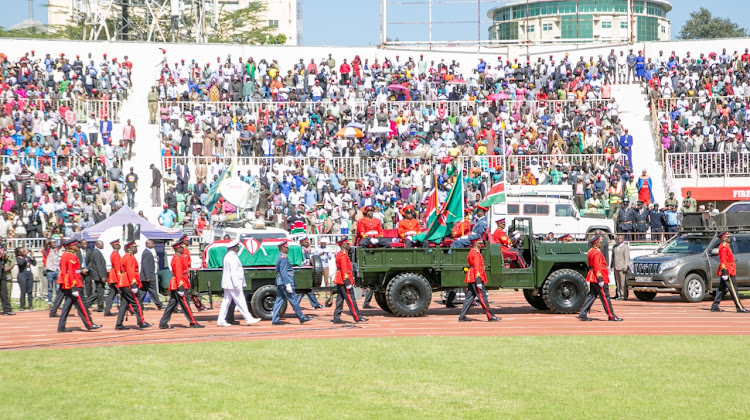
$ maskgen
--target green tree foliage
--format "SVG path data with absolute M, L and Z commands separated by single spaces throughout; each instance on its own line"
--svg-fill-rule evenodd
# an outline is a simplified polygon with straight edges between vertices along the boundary
M 214 43 L 264 44 L 283 44 L 286 40 L 286 36 L 282 34 L 279 35 L 275 34 L 275 28 L 268 26 L 267 22 L 263 20 L 261 15 L 266 11 L 266 6 L 262 2 L 254 1 L 249 3 L 247 7 L 229 12 L 223 12 L 219 19 L 217 27 L 213 29 L 213 33 L 209 37 L 209 42 Z
M 684 39 L 701 39 L 724 38 L 747 37 L 747 30 L 727 18 L 714 17 L 709 10 L 705 8 L 701 8 L 697 11 L 691 13 L 689 18 L 682 27 L 679 34 L 679 38 Z

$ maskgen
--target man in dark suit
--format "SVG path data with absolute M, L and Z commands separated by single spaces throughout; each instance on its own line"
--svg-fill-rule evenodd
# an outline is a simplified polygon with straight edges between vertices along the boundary
M 94 223 L 96 224 L 101 222 L 107 218 L 106 214 L 102 212 L 102 207 L 101 205 L 97 205 L 97 207 L 93 214 Z
M 87 299 L 87 306 L 91 307 L 95 301 L 97 304 L 97 312 L 103 312 L 105 289 L 108 275 L 106 261 L 101 251 L 103 245 L 103 241 L 97 241 L 94 249 L 86 252 L 86 266 L 88 271 L 86 277 L 93 283 L 95 291 Z
M 138 298 L 142 308 L 146 293 L 150 294 L 152 300 L 159 310 L 162 310 L 163 305 L 159 298 L 157 290 L 157 285 L 158 279 L 156 275 L 157 257 L 154 247 L 154 242 L 151 240 L 146 240 L 146 248 L 141 255 L 140 268 L 140 275 L 142 286 L 138 294 Z
M 178 193 L 186 193 L 188 190 L 189 181 L 190 177 L 190 173 L 188 165 L 183 163 L 179 163 L 181 164 L 176 165 L 175 172 L 177 179 L 177 189 L 176 187 Z
M 164 200 L 164 202 L 170 210 L 171 210 L 176 214 L 178 214 L 177 207 L 177 199 L 174 191 L 174 187 L 170 187 L 169 186 L 168 191 L 165 195 Z
M 88 245 L 87 241 L 81 240 L 76 251 L 76 255 L 80 264 L 80 272 L 83 282 L 84 288 L 83 286 L 84 297 L 83 301 L 88 304 L 89 301 L 95 293 L 95 289 L 93 281 L 88 275 L 88 268 L 87 266 L 89 259 L 88 257 L 91 251 L 87 249 Z
M 150 168 L 152 172 L 151 195 L 152 206 L 157 207 L 161 206 L 161 191 L 162 175 L 158 168 L 156 168 L 154 164 L 150 164 Z

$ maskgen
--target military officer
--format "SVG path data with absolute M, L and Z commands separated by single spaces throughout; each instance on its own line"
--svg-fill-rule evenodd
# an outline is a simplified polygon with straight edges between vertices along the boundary
M 632 233 L 634 229 L 635 213 L 633 209 L 629 204 L 629 200 L 625 199 L 627 200 L 623 200 L 623 206 L 618 211 L 618 216 L 617 223 L 619 230 L 619 232 L 624 234 L 626 241 L 632 240 Z
M 471 246 L 473 240 L 483 238 L 488 228 L 486 216 L 487 208 L 477 205 L 476 210 L 476 214 L 477 220 L 472 229 L 470 234 L 457 239 L 451 244 L 451 248 L 465 248 Z
M 637 207 L 634 211 L 634 231 L 636 232 L 635 237 L 635 241 L 644 241 L 646 238 L 646 233 L 648 230 L 648 210 L 642 206 L 645 204 L 641 201 L 637 201 Z
M 722 312 L 719 306 L 727 291 L 729 291 L 738 312 L 746 313 L 747 311 L 742 304 L 737 293 L 736 282 L 736 268 L 734 255 L 730 245 L 731 235 L 729 232 L 724 232 L 719 235 L 721 242 L 718 248 L 719 260 L 719 268 L 717 273 L 720 277 L 720 281 L 718 290 L 711 308 L 711 312 Z
M 189 249 L 190 241 L 187 235 L 182 235 L 176 242 L 183 242 L 183 257 L 185 261 L 186 266 L 189 272 L 192 263 Z M 200 299 L 200 295 L 196 292 L 189 291 L 190 299 L 196 307 L 197 311 L 204 311 L 208 309 L 203 304 Z
M 659 203 L 652 203 L 651 208 L 648 214 L 648 220 L 649 226 L 651 233 L 651 240 L 656 240 L 660 241 L 663 239 L 664 225 L 664 215 L 658 204 Z
M 357 223 L 357 234 L 360 237 L 359 246 L 364 247 L 388 247 L 389 243 L 388 240 L 383 238 L 383 229 L 380 220 L 373 217 L 374 211 L 374 206 L 369 206 L 364 209 L 365 217 L 361 218 Z
M 285 300 L 291 305 L 301 324 L 313 319 L 303 314 L 299 305 L 300 299 L 297 298 L 294 289 L 295 285 L 293 268 L 287 256 L 289 251 L 288 246 L 288 241 L 284 241 L 278 245 L 279 253 L 276 263 L 276 268 L 277 274 L 275 282 L 277 289 L 277 293 L 272 315 L 272 324 L 275 325 L 289 324 L 280 320 L 280 311 L 283 305 Z
M 117 287 L 117 284 L 121 275 L 121 260 L 122 258 L 119 252 L 121 248 L 120 239 L 116 239 L 110 242 L 113 251 L 110 255 L 111 268 L 108 274 L 108 280 L 109 291 L 106 299 L 104 311 L 104 316 L 115 316 L 111 311 L 115 296 L 120 293 Z M 120 304 L 122 304 L 122 298 L 120 298 Z
M 507 255 L 508 254 L 514 255 L 516 261 L 521 268 L 526 268 L 527 266 L 525 261 L 518 250 L 518 249 L 512 247 L 512 243 L 511 239 L 506 232 L 506 218 L 501 218 L 496 221 L 497 227 L 492 235 L 493 241 L 500 244 L 502 252 Z
M 81 297 L 83 283 L 81 273 L 80 263 L 76 254 L 78 250 L 78 241 L 73 239 L 67 239 L 62 242 L 65 249 L 60 261 L 60 265 L 61 291 L 64 296 L 64 301 L 58 325 L 58 332 L 68 332 L 73 331 L 66 327 L 67 318 L 72 306 L 75 306 L 82 321 L 85 327 L 89 330 L 101 328 L 101 325 L 93 323 L 91 316 Z
M 589 240 L 590 248 L 587 255 L 588 263 L 590 268 L 587 276 L 586 281 L 590 283 L 590 289 L 587 295 L 578 317 L 579 321 L 590 321 L 587 315 L 597 297 L 601 299 L 602 303 L 610 321 L 622 321 L 622 319 L 616 316 L 614 313 L 609 295 L 609 277 L 607 261 L 601 251 L 602 245 L 602 237 L 599 235 L 595 235 Z
M 414 212 L 412 208 L 409 207 L 402 210 L 403 219 L 398 222 L 398 235 L 403 240 L 405 249 L 413 247 L 415 243 L 418 244 L 420 243 L 413 241 L 413 236 L 419 234 L 421 230 L 419 222 L 414 216 Z
M 480 251 L 483 242 L 480 237 L 471 241 L 472 247 L 467 256 L 467 262 L 468 268 L 466 272 L 465 281 L 468 287 L 462 310 L 458 319 L 461 322 L 473 321 L 465 316 L 471 307 L 475 297 L 477 297 L 490 322 L 498 321 L 502 319 L 495 316 L 489 307 L 489 303 L 486 290 L 487 279 L 485 269 L 485 263 Z
M 340 318 L 343 308 L 344 301 L 346 301 L 348 307 L 355 322 L 365 322 L 368 320 L 360 316 L 356 301 L 353 292 L 354 283 L 352 266 L 348 253 L 350 246 L 348 239 L 344 237 L 337 242 L 341 250 L 336 254 L 335 259 L 337 270 L 333 283 L 336 285 L 337 293 L 336 304 L 332 322 L 335 324 L 343 324 L 347 323 Z
M 147 328 L 153 325 L 144 321 L 142 308 L 138 300 L 138 292 L 142 285 L 139 274 L 138 262 L 134 256 L 137 251 L 137 246 L 135 241 L 131 241 L 125 245 L 125 250 L 126 254 L 122 257 L 121 264 L 121 275 L 117 285 L 119 290 L 122 301 L 118 313 L 116 325 L 116 330 L 124 330 L 129 328 L 122 325 L 125 314 L 129 307 L 133 308 L 138 324 L 139 328 Z
M 177 242 L 172 245 L 174 252 L 170 264 L 171 270 L 173 274 L 169 284 L 170 298 L 159 324 L 159 329 L 169 329 L 174 328 L 168 324 L 172 314 L 179 305 L 187 319 L 189 323 L 190 328 L 203 328 L 204 326 L 197 323 L 188 304 L 185 294 L 185 290 L 189 289 L 190 285 L 187 275 L 188 271 L 183 254 L 184 242 Z

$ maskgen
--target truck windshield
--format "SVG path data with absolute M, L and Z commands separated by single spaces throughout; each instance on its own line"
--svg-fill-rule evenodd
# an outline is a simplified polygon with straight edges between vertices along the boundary
M 711 240 L 711 237 L 686 236 L 679 237 L 665 245 L 660 250 L 661 253 L 670 254 L 681 254 L 685 253 L 689 254 L 700 253 L 704 251 Z

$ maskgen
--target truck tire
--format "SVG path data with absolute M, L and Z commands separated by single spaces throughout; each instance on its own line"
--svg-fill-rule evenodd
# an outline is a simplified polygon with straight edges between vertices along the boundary
M 413 273 L 402 273 L 391 279 L 387 287 L 385 295 L 387 306 L 391 309 L 392 313 L 400 317 L 415 317 L 423 315 L 430 305 L 432 294 L 432 287 L 425 277 L 419 274 Z
M 634 290 L 634 294 L 638 300 L 645 301 L 652 301 L 655 297 L 657 293 L 655 292 L 635 291 Z
M 706 292 L 706 287 L 702 277 L 696 273 L 692 273 L 687 276 L 680 295 L 683 302 L 694 303 L 701 302 L 705 296 Z
M 583 276 L 579 273 L 570 269 L 562 269 L 552 272 L 545 282 L 542 291 L 542 297 L 544 302 L 550 311 L 557 314 L 570 314 L 579 312 L 588 291 L 586 283 Z
M 273 311 L 273 307 L 276 296 L 276 285 L 266 285 L 257 289 L 250 299 L 250 308 L 255 317 L 265 320 L 271 320 Z M 284 315 L 287 308 L 287 302 L 284 302 L 280 312 L 280 316 Z
M 320 287 L 322 283 L 323 275 L 323 265 L 320 256 L 316 255 L 311 256 L 312 274 L 313 277 L 312 280 L 313 287 Z
M 388 313 L 393 313 L 393 312 L 388 305 L 386 295 L 384 292 L 374 292 L 374 297 L 377 303 L 381 309 Z
M 541 295 L 533 296 L 533 289 L 524 289 L 523 292 L 525 298 L 528 303 L 533 307 L 540 310 L 547 310 L 549 309 Z

